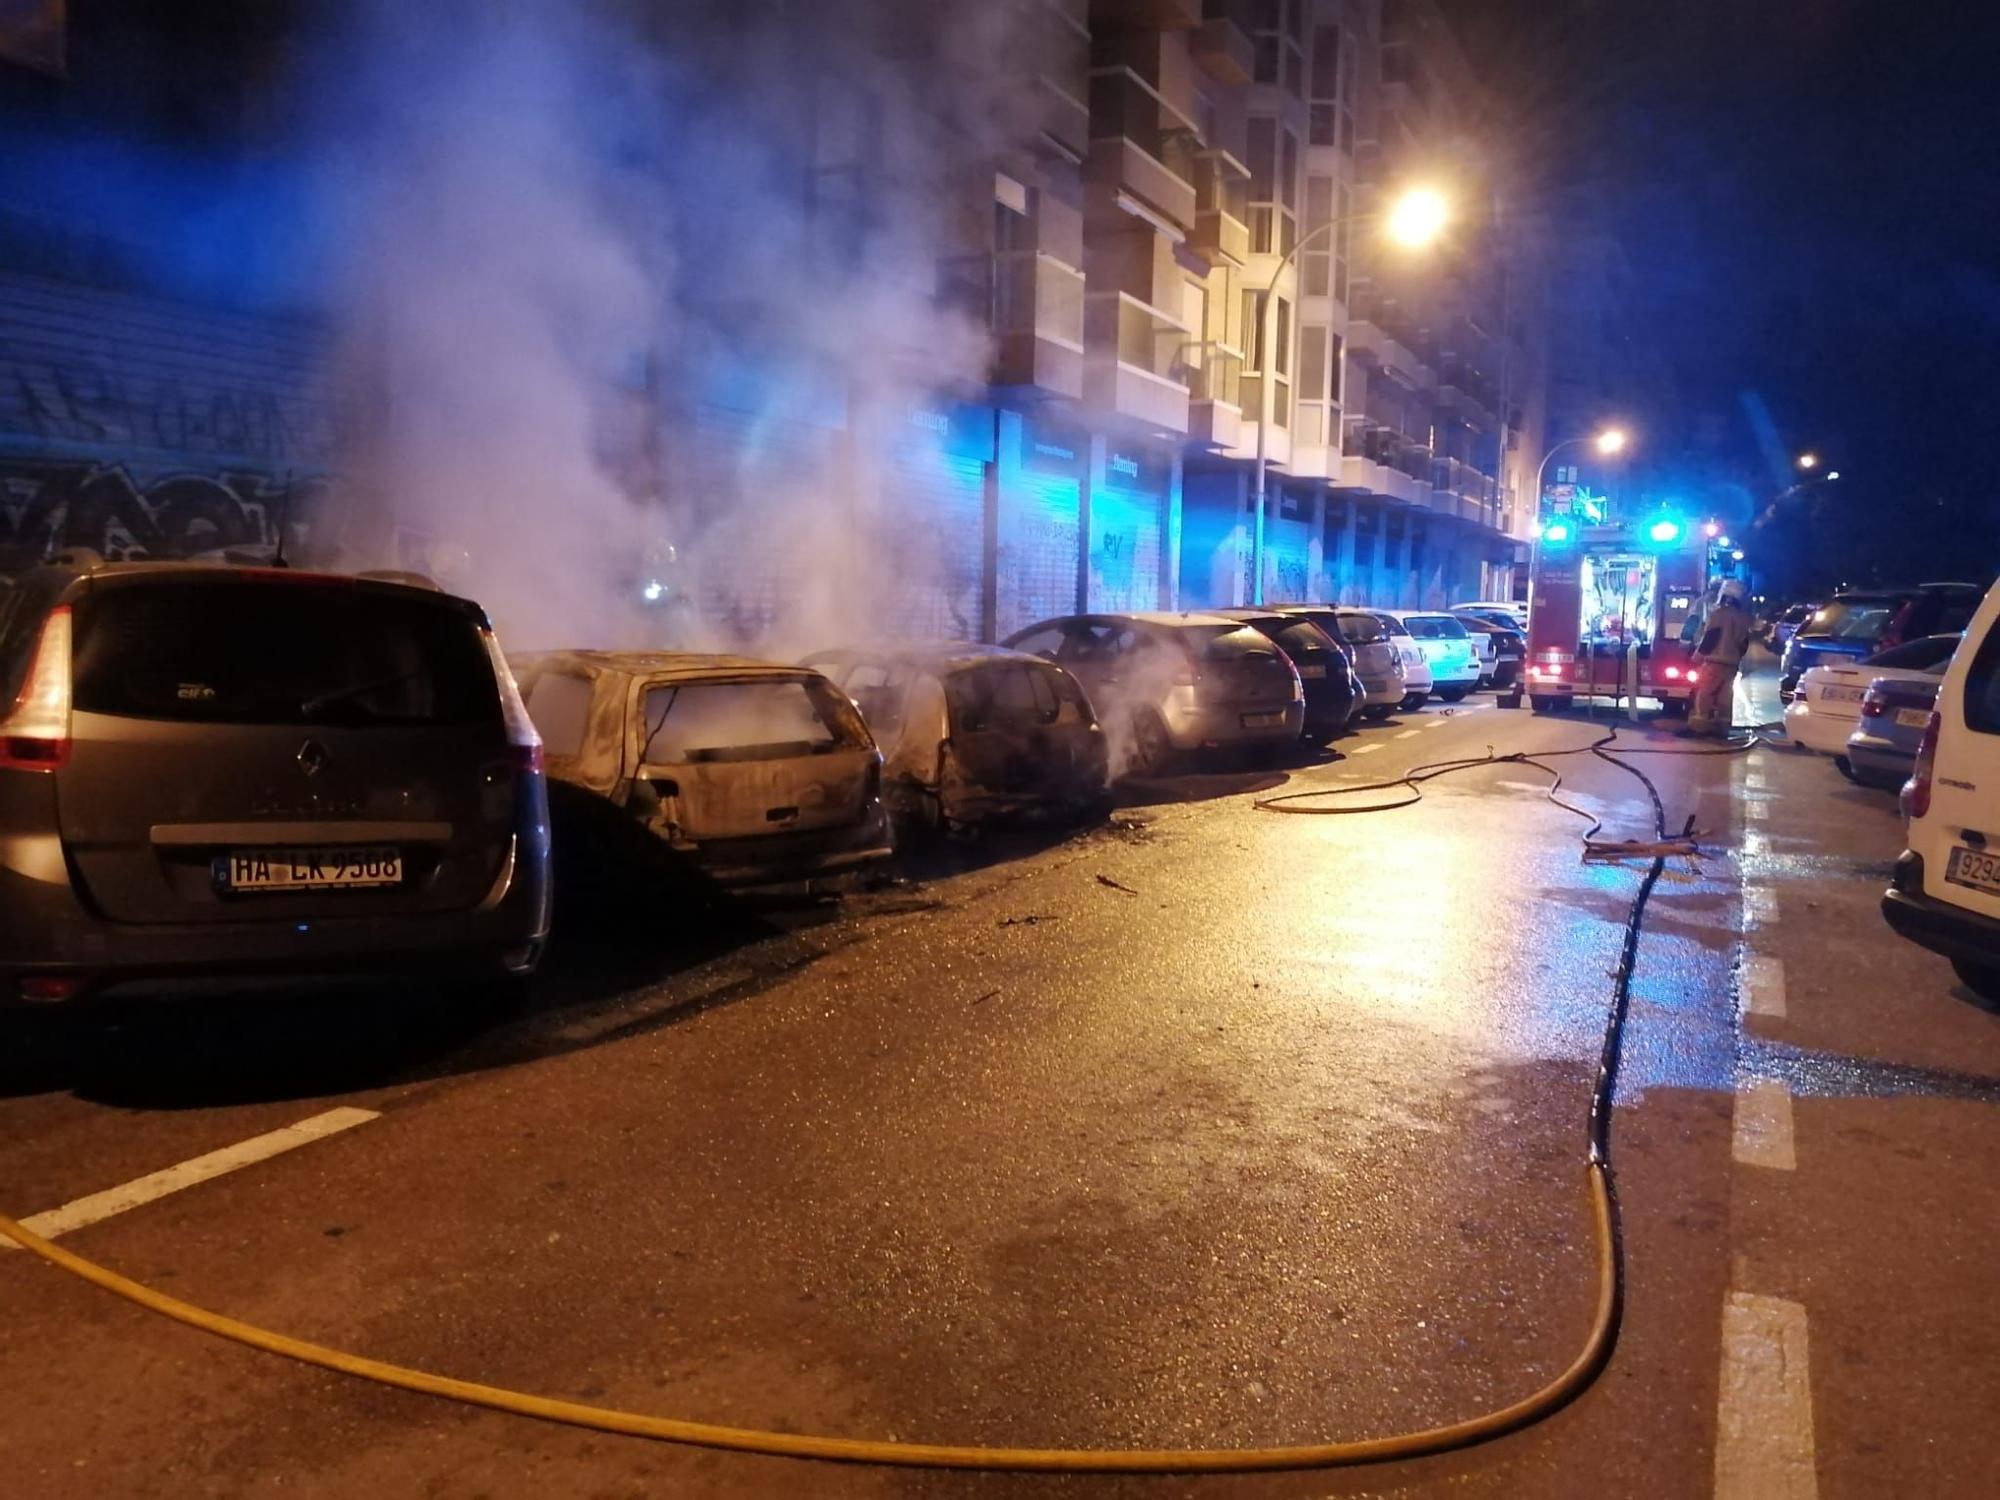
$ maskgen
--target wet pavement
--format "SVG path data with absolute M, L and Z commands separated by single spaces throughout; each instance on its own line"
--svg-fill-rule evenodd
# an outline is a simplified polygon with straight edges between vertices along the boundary
M 425 995 L 382 993 L 163 1009 L 15 1052 L 0 1099 L 0 1208 L 35 1214 L 344 1105 L 379 1117 L 72 1232 L 69 1247 L 184 1298 L 290 1333 L 448 1374 L 675 1416 L 793 1431 L 992 1445 L 1242 1446 L 1371 1437 L 1476 1415 L 1540 1387 L 1576 1353 L 1597 1294 L 1582 1165 L 1590 1088 L 1623 928 L 1644 864 L 1582 864 L 1579 820 L 1546 801 L 1544 772 L 1512 761 L 1427 783 L 1420 805 L 1371 816 L 1275 816 L 1256 796 L 1385 778 L 1436 759 L 1587 746 L 1604 724 L 1505 711 L 1479 700 L 1365 729 L 1322 764 L 1188 776 L 1129 788 L 1111 828 L 933 853 L 914 882 L 841 900 L 595 924 L 567 912 L 563 943 L 527 1014 L 456 1016 Z M 1624 1337 L 1598 1385 L 1541 1426 L 1451 1457 L 1319 1475 L 1097 1479 L 838 1468 L 656 1445 L 446 1405 L 297 1366 L 168 1324 L 14 1251 L 0 1251 L 0 1469 L 20 1495 L 1526 1495 L 1981 1494 L 2000 1452 L 1987 1420 L 2000 1389 L 2000 1326 L 1992 1299 L 2000 1021 L 1882 925 L 1873 905 L 1900 836 L 1890 796 L 1847 786 L 1826 761 L 1779 750 L 1716 756 L 1643 727 L 1624 731 L 1678 827 L 1692 813 L 1705 855 L 1669 865 L 1642 937 L 1613 1133 L 1630 1269 Z M 1563 756 L 1564 794 L 1621 837 L 1653 837 L 1652 804 L 1615 766 Z

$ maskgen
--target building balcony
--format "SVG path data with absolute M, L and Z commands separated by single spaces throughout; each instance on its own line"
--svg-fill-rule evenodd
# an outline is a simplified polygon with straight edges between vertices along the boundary
M 1223 260 L 1238 266 L 1245 264 L 1249 256 L 1249 231 L 1246 223 L 1232 214 L 1216 209 L 1198 211 L 1189 243 L 1191 248 L 1213 260 Z
M 1185 367 L 1189 389 L 1189 440 L 1222 449 L 1233 449 L 1240 445 L 1242 428 L 1241 385 L 1242 352 L 1218 342 L 1184 344 L 1178 361 Z
M 1129 197 L 1169 223 L 1185 231 L 1193 227 L 1196 216 L 1196 197 L 1193 183 L 1129 136 L 1093 139 L 1089 146 L 1085 175 L 1101 207 L 1117 208 L 1119 198 Z
M 1202 0 L 1089 0 L 1089 15 L 1092 26 L 1109 25 L 1160 30 L 1178 30 L 1199 27 L 1202 19 Z
M 1188 410 L 1188 438 L 1192 442 L 1219 449 L 1235 449 L 1241 446 L 1243 422 L 1240 408 L 1230 402 L 1194 399 L 1191 395 Z
M 1084 402 L 1099 412 L 1119 416 L 1166 433 L 1185 435 L 1189 429 L 1191 364 L 1182 356 L 1190 346 L 1188 329 L 1174 317 L 1123 292 L 1092 293 L 1086 297 L 1085 318 Z
M 1343 489 L 1366 492 L 1408 505 L 1419 506 L 1427 504 L 1431 497 L 1431 486 L 1388 464 L 1378 462 L 1363 455 L 1347 454 L 1340 461 L 1337 483 Z
M 1034 389 L 1075 400 L 1081 396 L 1084 346 L 1084 279 L 1081 272 L 1051 256 L 1028 250 L 991 256 L 962 257 L 943 264 L 944 299 L 991 330 L 994 338 L 993 383 Z
M 1235 87 L 1249 84 L 1253 78 L 1255 48 L 1247 30 L 1239 21 L 1226 15 L 1212 17 L 1201 24 L 1190 37 L 1190 51 L 1196 63 L 1214 79 L 1225 86 Z
M 1347 349 L 1351 356 L 1374 368 L 1385 369 L 1411 385 L 1421 388 L 1433 385 L 1436 377 L 1424 362 L 1380 324 L 1367 318 L 1355 317 L 1349 321 Z

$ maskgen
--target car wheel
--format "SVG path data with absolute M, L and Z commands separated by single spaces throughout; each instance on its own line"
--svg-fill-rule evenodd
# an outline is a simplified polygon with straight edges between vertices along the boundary
M 1380 722 L 1388 718 L 1395 710 L 1398 705 L 1378 705 L 1368 705 L 1362 712 L 1362 718 L 1367 721 Z
M 1457 703 L 1463 701 L 1471 690 L 1462 685 L 1439 689 L 1438 696 L 1447 703 Z
M 1979 962 L 1961 959 L 1952 959 L 1952 966 L 1959 980 L 1983 1000 L 2000 1003 L 2000 964 Z
M 1398 710 L 1405 713 L 1413 712 L 1421 708 L 1428 697 L 1429 693 L 1412 693 L 1405 696 L 1398 706 Z
M 1858 784 L 1862 784 L 1862 778 L 1858 775 L 1849 759 L 1844 755 L 1837 754 L 1833 758 L 1833 764 L 1843 777 L 1849 781 Z
M 1134 716 L 1132 727 L 1133 756 L 1131 771 L 1144 775 L 1161 775 L 1170 769 L 1174 752 L 1173 745 L 1159 716 L 1151 712 L 1141 712 Z

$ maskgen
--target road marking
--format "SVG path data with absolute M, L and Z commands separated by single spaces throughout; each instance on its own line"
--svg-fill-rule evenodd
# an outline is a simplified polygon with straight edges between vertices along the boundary
M 182 1190 L 378 1118 L 378 1112 L 344 1106 L 142 1177 L 126 1184 L 84 1197 L 20 1221 L 25 1227 L 45 1239 L 52 1239 Z M 0 1238 L 0 1251 L 20 1248 L 12 1241 Z
M 1356 756 L 1374 752 L 1383 748 L 1382 743 L 1378 742 L 1359 747 L 1348 753 Z
M 1811 1403 L 1807 1318 L 1803 1305 L 1780 1299 L 1731 1291 L 1724 1304 L 1714 1493 L 1718 1500 L 1817 1500 Z
M 1447 721 L 1444 717 L 1440 717 L 1424 720 L 1419 727 L 1424 728 L 1439 727 Z
M 1392 737 L 1399 740 L 1415 737 L 1418 732 L 1416 729 L 1405 729 Z
M 1732 1157 L 1740 1164 L 1787 1171 L 1796 1169 L 1792 1101 L 1788 1091 L 1780 1081 L 1740 1079 L 1735 1096 L 1732 1136 Z
M 1775 890 L 1770 886 L 1758 884 L 1746 884 L 1742 889 L 1744 919 L 1745 925 L 1761 928 L 1775 926 L 1779 921 L 1778 904 Z
M 1745 815 L 1756 820 L 1768 819 L 1770 812 L 1770 807 L 1766 801 L 1745 799 L 1744 804 Z
M 1786 989 L 1783 963 L 1778 959 L 1767 955 L 1746 954 L 1740 978 L 1740 989 L 1745 1013 L 1781 1019 L 1786 1015 Z
M 1756 789 L 1764 789 L 1767 785 L 1766 778 L 1761 770 L 1752 769 L 1746 772 L 1744 779 L 1745 788 Z

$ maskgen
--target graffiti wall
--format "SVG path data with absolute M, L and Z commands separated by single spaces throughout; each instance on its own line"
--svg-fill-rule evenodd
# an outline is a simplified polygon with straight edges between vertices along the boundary
M 0 575 L 16 572 L 63 548 L 88 547 L 110 558 L 191 556 L 214 551 L 269 552 L 282 524 L 290 549 L 328 515 L 329 467 L 340 446 L 339 412 L 318 390 L 319 343 L 309 330 L 225 312 L 183 307 L 135 295 L 0 273 Z

